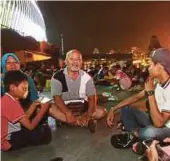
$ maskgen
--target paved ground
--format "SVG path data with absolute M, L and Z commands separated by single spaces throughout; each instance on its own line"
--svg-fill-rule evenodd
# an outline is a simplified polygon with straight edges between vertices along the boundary
M 110 136 L 114 133 L 116 133 L 116 130 L 107 128 L 105 124 L 105 120 L 101 120 L 98 126 L 96 134 L 91 134 L 88 129 L 82 128 L 72 128 L 66 125 L 56 128 L 58 129 L 53 128 L 53 137 L 52 142 L 48 145 L 43 146 L 33 147 L 24 148 L 20 150 L 12 152 L 1 153 L 2 157 L 2 161 L 48 161 L 52 158 L 58 156 L 62 156 L 64 159 L 64 161 L 134 161 L 138 160 L 138 156 L 137 156 L 130 150 L 121 150 L 115 149 L 111 146 L 110 141 Z M 117 92 L 107 87 L 103 88 L 104 87 L 97 87 L 99 93 L 106 91 L 110 91 L 118 96 L 121 100 L 127 97 L 133 93 L 129 92 Z M 112 106 L 117 103 L 112 102 L 102 103 L 102 104 L 109 109 Z

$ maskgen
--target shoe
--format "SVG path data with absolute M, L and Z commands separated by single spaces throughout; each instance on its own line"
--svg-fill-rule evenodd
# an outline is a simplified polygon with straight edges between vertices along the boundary
M 116 91 L 120 91 L 120 90 L 119 86 L 116 90 Z
M 118 97 L 116 96 L 112 96 L 108 98 L 108 101 L 118 101 Z
M 104 92 L 103 91 L 102 96 L 107 97 L 111 97 L 113 95 L 109 92 Z
M 137 139 L 131 132 L 127 132 L 123 134 L 116 134 L 111 137 L 111 142 L 112 146 L 116 147 L 114 148 L 122 149 L 126 149 L 130 148 L 133 144 L 134 143 L 135 143 Z
M 116 88 L 118 87 L 118 84 L 114 84 L 113 87 Z
M 91 120 L 93 119 L 89 120 L 88 124 L 88 128 L 91 133 L 95 133 L 96 132 L 97 124 L 97 120 Z

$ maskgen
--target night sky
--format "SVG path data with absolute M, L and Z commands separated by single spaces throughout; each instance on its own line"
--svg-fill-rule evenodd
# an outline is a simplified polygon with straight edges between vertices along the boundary
M 44 1 L 46 2 L 38 1 L 39 5 L 44 17 L 46 25 L 48 41 L 54 44 L 59 46 L 60 40 L 60 32 L 63 32 L 64 36 L 64 47 L 66 52 L 70 49 L 76 48 L 85 53 L 92 53 L 94 48 L 98 48 L 101 53 L 105 53 L 112 49 L 129 49 L 133 46 L 136 46 L 146 51 L 148 47 L 151 35 L 157 35 L 159 39 L 162 46 L 170 48 L 170 2 L 123 2 L 107 1 L 109 2 L 100 1 L 88 2 L 90 1 L 80 2 L 74 2 Z

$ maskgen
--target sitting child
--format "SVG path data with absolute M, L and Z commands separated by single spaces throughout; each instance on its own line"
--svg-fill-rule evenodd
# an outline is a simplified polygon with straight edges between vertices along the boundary
M 5 74 L 4 80 L 4 84 L 5 90 L 7 93 L 6 92 L 2 98 L 1 96 L 1 150 L 6 151 L 13 150 L 28 146 L 32 146 L 50 143 L 51 137 L 50 129 L 46 128 L 37 127 L 42 118 L 49 108 L 50 107 L 50 103 L 44 104 L 42 104 L 40 109 L 39 110 L 39 111 L 32 121 L 30 121 L 30 118 L 33 113 L 36 109 L 38 104 L 41 104 L 38 102 L 34 102 L 25 113 L 19 102 L 19 99 L 24 98 L 26 98 L 28 93 L 28 85 L 27 76 L 20 71 L 19 71 L 13 70 L 15 71 L 10 71 Z M 26 128 L 21 128 L 21 124 L 24 127 Z

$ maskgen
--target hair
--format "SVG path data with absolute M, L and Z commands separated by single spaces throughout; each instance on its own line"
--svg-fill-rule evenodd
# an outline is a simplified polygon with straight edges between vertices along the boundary
M 68 51 L 66 54 L 66 61 L 72 53 L 75 52 L 79 53 L 81 56 L 82 58 L 82 55 L 80 51 L 76 49 L 75 49 Z
M 20 83 L 24 81 L 27 81 L 27 77 L 23 72 L 16 70 L 12 70 L 14 71 L 9 71 L 5 74 L 4 79 L 4 84 L 5 92 L 8 92 L 9 90 L 10 85 L 12 85 L 12 84 L 16 86 L 19 86 Z

